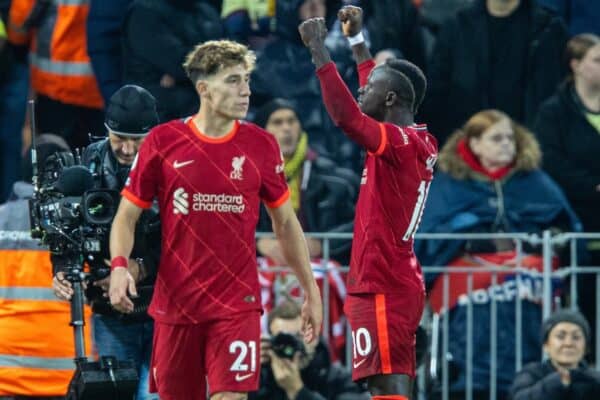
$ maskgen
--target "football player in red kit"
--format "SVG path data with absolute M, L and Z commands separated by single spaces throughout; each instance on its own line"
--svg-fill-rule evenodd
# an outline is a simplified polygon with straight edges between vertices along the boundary
M 425 94 L 426 80 L 420 69 L 408 61 L 391 59 L 376 67 L 362 36 L 362 11 L 359 7 L 346 6 L 338 14 L 342 28 L 351 45 L 358 67 L 361 88 L 357 103 L 342 80 L 323 42 L 327 33 L 324 20 L 316 18 L 303 22 L 299 28 L 304 43 L 311 52 L 320 82 L 325 105 L 333 121 L 353 140 L 362 146 L 367 153 L 356 211 L 353 244 L 345 310 L 352 328 L 353 346 L 353 376 L 355 380 L 366 379 L 374 399 L 406 399 L 410 398 L 415 372 L 415 334 L 424 307 L 425 293 L 421 268 L 413 251 L 413 237 L 421 218 L 437 155 L 437 142 L 424 125 L 414 124 L 414 116 Z
M 128 294 L 135 295 L 135 286 L 125 266 L 133 243 L 133 229 L 142 209 L 149 207 L 155 198 L 158 202 L 161 216 L 162 250 L 155 290 L 149 311 L 155 322 L 151 371 L 151 391 L 158 391 L 161 400 L 206 399 L 207 385 L 211 400 L 245 400 L 247 391 L 257 390 L 260 374 L 260 314 L 261 306 L 255 247 L 255 232 L 261 200 L 266 204 L 285 255 L 305 292 L 303 311 L 304 337 L 309 342 L 317 340 L 322 318 L 320 293 L 312 274 L 305 238 L 291 204 L 283 170 L 283 160 L 277 143 L 273 136 L 255 125 L 242 121 L 248 110 L 250 92 L 249 76 L 254 64 L 254 55 L 243 45 L 229 41 L 210 41 L 196 47 L 188 56 L 184 66 L 201 99 L 200 111 L 192 117 L 159 125 L 149 133 L 133 165 L 111 230 L 110 245 L 112 259 L 109 295 L 114 308 L 125 311 L 133 309 Z

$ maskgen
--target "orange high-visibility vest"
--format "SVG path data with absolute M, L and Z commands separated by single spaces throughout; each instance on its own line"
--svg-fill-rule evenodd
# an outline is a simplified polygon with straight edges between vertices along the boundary
M 30 237 L 27 213 L 27 200 L 20 200 L 0 206 L 0 396 L 22 395 L 27 396 L 60 396 L 65 394 L 75 368 L 73 359 L 75 355 L 73 330 L 70 324 L 70 306 L 68 302 L 57 299 L 52 291 L 52 269 L 49 252 Z M 85 329 L 86 355 L 91 356 L 90 311 L 86 306 L 86 324 Z M 12 222 L 10 230 L 6 230 L 5 218 L 18 219 Z M 15 222 L 22 226 L 14 230 Z
M 103 108 L 103 102 L 87 51 L 86 26 L 90 0 L 51 0 L 37 27 L 30 23 L 35 12 L 35 0 L 12 1 L 9 14 L 8 37 L 11 42 L 18 45 L 30 44 L 30 57 L 31 85 L 36 92 L 63 103 L 98 109 Z

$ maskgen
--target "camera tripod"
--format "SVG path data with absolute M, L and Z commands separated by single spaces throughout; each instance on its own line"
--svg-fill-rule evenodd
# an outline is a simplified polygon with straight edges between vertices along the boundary
M 98 362 L 90 361 L 86 356 L 84 330 L 85 321 L 84 314 L 84 305 L 83 282 L 85 275 L 79 262 L 69 262 L 66 275 L 66 279 L 72 284 L 74 294 L 71 299 L 71 324 L 73 328 L 75 349 L 75 359 L 76 369 L 73 377 L 70 381 L 66 398 L 68 400 L 105 400 L 109 399 L 122 400 L 132 400 L 137 390 L 139 378 L 133 361 L 119 361 L 113 356 L 103 356 Z

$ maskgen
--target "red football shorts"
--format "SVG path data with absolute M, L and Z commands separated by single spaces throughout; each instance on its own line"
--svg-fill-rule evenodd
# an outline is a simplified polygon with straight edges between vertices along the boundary
M 260 375 L 260 358 L 259 354 L 260 338 L 260 311 L 253 311 L 235 315 L 230 318 L 210 321 L 195 325 L 172 325 L 155 322 L 154 328 L 153 347 L 150 371 L 150 392 L 157 392 L 162 400 L 198 399 L 202 400 L 207 398 L 207 391 L 212 394 L 220 392 L 246 392 L 258 390 Z
M 403 374 L 415 378 L 416 360 L 415 348 L 416 338 L 415 334 L 423 311 L 425 298 L 425 293 L 414 292 L 406 295 L 362 294 L 348 294 L 344 308 L 352 330 L 353 348 L 352 377 L 356 381 L 373 375 L 390 374 Z

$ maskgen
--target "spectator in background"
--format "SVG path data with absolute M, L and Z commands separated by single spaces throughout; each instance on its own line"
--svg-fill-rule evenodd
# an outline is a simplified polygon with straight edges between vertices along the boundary
M 124 66 L 125 82 L 139 85 L 150 91 L 157 100 L 159 116 L 162 122 L 194 114 L 198 109 L 198 96 L 182 66 L 186 55 L 198 44 L 209 40 L 221 38 L 223 31 L 218 13 L 212 6 L 201 0 L 134 0 L 124 20 L 123 32 Z
M 278 142 L 285 160 L 284 171 L 290 190 L 293 207 L 305 232 L 353 232 L 354 205 L 358 194 L 359 178 L 353 171 L 338 166 L 332 161 L 309 148 L 307 134 L 303 130 L 293 104 L 283 99 L 274 99 L 259 109 L 255 117 L 255 123 L 274 135 Z M 262 238 L 257 241 L 257 248 L 259 253 L 272 259 L 279 265 L 286 265 L 279 242 L 275 239 Z M 349 259 L 351 240 L 335 240 L 330 242 L 330 257 L 342 263 L 347 263 Z M 306 237 L 311 258 L 322 257 L 322 244 L 320 239 Z M 271 224 L 265 210 L 261 207 L 261 216 L 258 231 L 271 231 Z
M 450 133 L 462 125 L 468 118 L 479 110 L 492 108 L 501 110 L 520 123 L 531 124 L 540 104 L 552 94 L 563 74 L 560 64 L 556 62 L 560 57 L 567 39 L 566 27 L 559 17 L 538 6 L 534 0 L 476 0 L 472 5 L 461 10 L 443 25 L 438 36 L 428 71 L 429 87 L 425 102 L 425 119 L 430 122 L 430 129 L 442 144 Z
M 543 343 L 543 350 L 549 358 L 545 361 L 533 363 L 524 367 L 517 375 L 511 389 L 511 400 L 559 400 L 563 399 L 576 400 L 600 399 L 600 373 L 590 368 L 585 364 L 584 357 L 591 339 L 589 324 L 582 314 L 576 311 L 564 310 L 559 310 L 545 320 L 542 329 Z
M 600 36 L 600 2 L 587 0 L 537 0 L 540 5 L 544 5 L 552 9 L 565 20 L 569 28 L 569 34 L 574 35 L 585 33 L 593 33 Z
M 276 39 L 268 44 L 258 57 L 257 66 L 253 73 L 251 83 L 252 93 L 251 104 L 257 108 L 274 98 L 285 98 L 293 103 L 301 119 L 301 123 L 308 135 L 309 144 L 320 154 L 330 157 L 343 166 L 357 171 L 361 155 L 358 147 L 344 139 L 343 135 L 333 124 L 321 102 L 321 95 L 318 81 L 315 76 L 310 54 L 304 49 L 297 27 L 300 22 L 313 17 L 326 17 L 326 0 L 290 0 L 288 1 L 278 1 L 276 5 Z
M 600 164 L 597 159 L 600 152 L 600 37 L 592 34 L 580 34 L 571 39 L 566 46 L 565 57 L 569 72 L 566 80 L 556 93 L 541 106 L 535 124 L 535 131 L 542 147 L 544 158 L 544 168 L 561 186 L 583 223 L 585 232 L 600 232 L 600 219 L 598 215 L 598 206 L 600 202 Z M 588 278 L 592 275 L 582 274 L 580 281 L 582 285 L 579 289 L 579 306 L 588 319 L 594 320 L 596 315 L 596 286 L 593 279 Z M 587 244 L 591 260 L 590 265 L 600 265 L 600 240 L 590 239 Z M 587 346 L 593 350 L 595 343 L 591 342 Z
M 9 10 L 10 2 L 4 0 L 0 1 L 0 203 L 5 201 L 11 191 L 13 183 L 19 180 L 22 145 L 22 128 L 25 120 L 26 102 L 29 85 L 29 77 L 26 59 L 27 49 L 22 46 L 19 48 L 8 41 L 7 32 Z
M 326 345 L 321 341 L 316 341 L 305 345 L 302 340 L 301 328 L 302 324 L 300 306 L 290 300 L 279 305 L 271 311 L 268 318 L 270 337 L 261 338 L 260 360 L 262 365 L 259 390 L 249 394 L 249 400 L 286 400 L 290 399 L 301 400 L 365 400 L 370 399 L 368 392 L 351 381 L 350 374 L 342 367 L 331 363 Z M 270 338 L 275 338 L 276 343 L 283 343 L 280 334 L 287 334 L 289 339 L 296 338 L 286 343 L 293 343 L 297 344 L 278 347 L 279 351 L 272 346 Z M 288 354 L 283 354 L 286 349 Z
M 90 7 L 87 22 L 87 49 L 104 103 L 108 104 L 111 96 L 122 86 L 123 78 L 122 35 L 121 29 L 125 13 L 132 0 L 95 0 L 90 2 Z
M 87 51 L 85 29 L 89 9 L 86 1 L 76 2 L 67 6 L 60 6 L 54 1 L 21 0 L 12 2 L 10 11 L 9 32 L 9 39 L 14 45 L 28 46 L 29 50 L 31 85 L 37 98 L 36 115 L 38 132 L 52 132 L 64 138 L 71 148 L 83 147 L 89 143 L 88 133 L 99 136 L 104 134 L 103 100 L 97 84 Z
M 238 42 L 247 44 L 255 50 L 261 50 L 264 46 L 274 28 L 275 4 L 275 0 L 224 0 L 221 11 L 225 33 L 227 37 Z
M 447 141 L 440 154 L 438 162 L 439 168 L 429 189 L 429 200 L 424 212 L 419 233 L 490 233 L 517 232 L 540 233 L 545 230 L 581 231 L 580 224 L 559 187 L 539 168 L 541 156 L 539 147 L 533 135 L 500 111 L 486 110 L 477 113 Z M 495 283 L 490 272 L 473 273 L 473 295 L 467 298 L 467 274 L 449 274 L 450 294 L 448 308 L 450 313 L 449 342 L 454 378 L 450 382 L 451 398 L 464 398 L 466 386 L 466 352 L 468 302 L 473 303 L 473 386 L 475 398 L 486 399 L 489 393 L 490 369 L 497 368 L 498 399 L 505 398 L 515 373 L 515 340 L 522 340 L 522 360 L 529 362 L 539 359 L 539 322 L 542 318 L 541 285 L 542 258 L 535 249 L 525 247 L 525 253 L 520 259 L 515 250 L 516 244 L 511 240 L 418 240 L 414 249 L 423 265 L 457 267 L 521 266 L 531 271 L 520 273 L 520 287 L 515 289 L 515 273 L 497 273 Z M 490 304 L 492 295 L 496 297 L 497 315 L 502 334 L 497 335 L 497 366 L 490 365 Z M 442 312 L 444 283 L 440 276 L 426 276 L 430 287 L 429 299 L 434 312 Z M 515 314 L 516 295 L 498 295 L 498 293 L 519 293 L 522 299 L 523 320 L 522 331 L 516 331 Z

